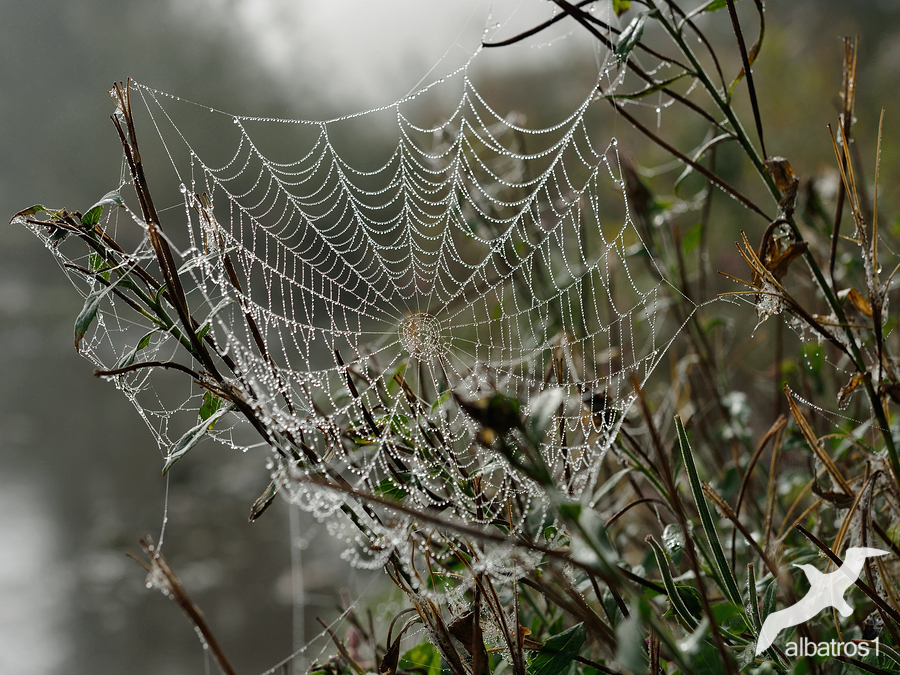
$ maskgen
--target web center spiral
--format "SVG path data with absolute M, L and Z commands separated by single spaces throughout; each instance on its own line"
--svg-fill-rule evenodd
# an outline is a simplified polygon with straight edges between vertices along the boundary
M 427 313 L 416 313 L 405 318 L 400 325 L 398 333 L 401 345 L 412 356 L 419 359 L 429 359 L 442 354 L 443 346 L 440 331 L 440 324 L 437 318 Z

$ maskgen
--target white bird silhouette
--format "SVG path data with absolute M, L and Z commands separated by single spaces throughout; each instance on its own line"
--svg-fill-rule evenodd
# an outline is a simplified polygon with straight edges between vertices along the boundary
M 832 573 L 824 574 L 811 565 L 799 564 L 794 566 L 803 570 L 810 584 L 810 589 L 804 597 L 792 606 L 771 614 L 764 621 L 757 644 L 756 651 L 757 656 L 770 647 L 779 633 L 785 629 L 811 619 L 824 609 L 834 606 L 844 618 L 852 614 L 852 609 L 843 596 L 846 591 L 857 579 L 867 558 L 887 555 L 888 551 L 872 548 L 847 548 L 843 565 Z

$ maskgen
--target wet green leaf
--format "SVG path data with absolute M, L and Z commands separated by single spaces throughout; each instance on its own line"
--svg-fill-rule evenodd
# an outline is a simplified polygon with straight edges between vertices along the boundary
M 202 325 L 198 328 L 197 335 L 201 341 L 210 330 L 212 326 L 213 319 L 224 309 L 235 302 L 234 298 L 228 297 L 223 299 L 212 309 Z
M 648 535 L 646 540 L 652 549 L 662 576 L 663 583 L 673 608 L 666 612 L 666 616 L 677 614 L 685 624 L 692 630 L 699 624 L 697 619 L 702 613 L 699 597 L 691 587 L 676 584 L 670 570 L 666 553 L 653 537 Z
M 231 410 L 231 406 L 221 408 L 209 417 L 183 435 L 168 454 L 162 472 L 164 476 L 173 465 L 191 450 L 207 433 L 214 425 L 216 421 L 222 417 Z
M 642 12 L 635 17 L 621 33 L 616 48 L 616 57 L 620 62 L 627 60 L 631 52 L 639 43 L 642 37 L 645 22 L 648 16 L 648 12 Z
M 630 8 L 631 4 L 631 0 L 612 0 L 612 8 L 617 17 L 620 16 Z
M 74 329 L 74 339 L 76 350 L 80 352 L 80 343 L 97 314 L 101 300 L 105 297 L 110 287 L 106 286 L 101 288 L 97 288 L 86 297 L 83 307 L 76 319 Z
M 773 579 L 769 584 L 764 595 L 763 606 L 761 617 L 762 622 L 774 611 L 776 604 L 776 599 L 778 587 L 777 582 Z
M 375 494 L 391 498 L 400 502 L 408 495 L 407 491 L 397 485 L 397 481 L 391 477 L 387 477 L 374 486 L 373 490 Z
M 579 652 L 585 642 L 587 633 L 583 623 L 580 623 L 546 640 L 542 648 L 531 660 L 526 669 L 527 675 L 557 675 L 568 669 L 574 658 Z
M 99 272 L 101 277 L 108 281 L 110 277 L 110 269 L 108 263 L 99 255 L 95 253 L 91 253 L 89 257 L 89 266 L 92 271 Z
M 399 669 L 405 671 L 412 671 L 420 673 L 424 671 L 425 675 L 440 675 L 441 671 L 441 658 L 439 653 L 431 643 L 424 642 L 408 650 L 400 657 L 399 664 Z
M 431 408 L 431 412 L 435 413 L 450 399 L 451 395 L 451 391 L 447 390 L 440 394 L 435 400 L 432 404 Z
M 675 419 L 680 448 L 683 462 L 688 474 L 690 486 L 713 557 L 719 576 L 721 587 L 728 599 L 734 604 L 740 606 L 742 600 L 733 571 L 728 562 L 720 541 L 718 531 L 702 489 L 701 483 L 694 459 L 694 453 L 690 445 L 681 417 L 676 414 Z
M 222 404 L 222 399 L 208 391 L 205 392 L 201 406 L 199 410 L 199 415 L 201 420 L 207 420 L 215 414 L 220 408 Z M 209 427 L 211 429 L 213 425 L 211 423 Z
M 668 554 L 676 566 L 680 565 L 682 555 L 685 543 L 685 535 L 680 525 L 673 523 L 667 525 L 664 530 L 662 535 L 663 543 Z
M 90 228 L 97 224 L 101 217 L 105 206 L 123 206 L 124 202 L 117 191 L 110 191 L 105 195 L 83 215 L 81 219 L 83 224 L 86 228 Z
M 137 354 L 148 346 L 153 335 L 156 331 L 154 330 L 144 335 L 135 347 L 131 350 L 122 355 L 115 365 L 113 370 L 129 366 L 135 362 Z

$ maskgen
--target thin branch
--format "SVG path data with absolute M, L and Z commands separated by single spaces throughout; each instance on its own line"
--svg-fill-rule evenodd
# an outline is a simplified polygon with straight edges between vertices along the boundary
M 200 374 L 193 370 L 179 363 L 172 361 L 146 361 L 132 364 L 124 367 L 108 370 L 95 369 L 93 373 L 95 377 L 111 377 L 146 368 L 161 368 L 178 370 L 190 375 L 196 380 L 201 380 Z
M 753 202 L 743 194 L 700 164 L 694 161 L 650 130 L 629 113 L 625 111 L 624 107 L 617 103 L 614 98 L 609 98 L 611 105 L 624 117 L 642 133 L 668 153 L 691 167 L 755 213 L 771 222 L 772 218 L 767 215 Z
M 159 589 L 178 604 L 188 617 L 195 627 L 225 675 L 237 675 L 220 644 L 205 619 L 202 612 L 191 599 L 186 590 L 166 560 L 148 536 L 142 539 L 140 544 L 149 561 L 145 562 L 133 554 L 128 554 L 149 572 L 148 582 Z

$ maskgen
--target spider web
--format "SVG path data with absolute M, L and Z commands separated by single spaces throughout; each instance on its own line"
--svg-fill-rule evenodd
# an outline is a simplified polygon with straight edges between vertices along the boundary
M 232 365 L 232 386 L 248 399 L 267 430 L 267 441 L 201 387 L 173 388 L 168 373 L 140 370 L 113 378 L 148 423 L 170 466 L 205 435 L 241 450 L 297 438 L 346 478 L 352 489 L 401 499 L 413 509 L 433 508 L 467 523 L 491 521 L 511 499 L 521 505 L 520 531 L 529 515 L 547 509 L 544 491 L 517 472 L 491 446 L 491 401 L 515 401 L 523 417 L 544 420 L 541 453 L 565 495 L 591 502 L 598 469 L 634 399 L 634 380 L 645 383 L 681 327 L 666 318 L 666 283 L 630 217 L 616 139 L 591 126 L 588 111 L 598 103 L 593 89 L 565 119 L 547 128 L 530 128 L 520 113 L 495 111 L 470 78 L 469 65 L 393 105 L 326 122 L 227 115 L 132 82 L 133 102 L 142 101 L 180 184 L 181 205 L 162 211 L 162 226 L 181 259 L 180 273 L 192 311 Z M 185 360 L 176 336 L 106 302 L 80 352 L 104 370 L 136 361 Z M 377 167 L 348 159 L 336 139 L 348 123 L 376 124 L 387 115 L 392 120 L 396 142 Z M 346 506 L 348 496 L 285 478 L 308 470 L 275 452 L 268 466 L 295 502 L 325 520 Z M 355 513 L 368 521 L 369 540 L 349 554 L 359 566 L 381 567 L 391 552 L 406 545 L 410 515 L 374 521 L 357 504 Z M 441 124 L 417 123 L 418 99 L 450 81 L 462 91 L 455 107 Z M 492 571 L 528 566 L 501 546 L 490 554 Z M 152 264 L 153 252 L 146 239 L 137 244 L 129 259 Z M 478 499 L 462 487 L 470 476 L 481 476 L 486 489 Z M 608 64 L 600 73 L 606 92 L 616 84 Z M 117 222 L 119 209 L 105 227 L 123 231 L 133 224 Z M 329 521 L 336 534 L 356 543 L 340 523 Z M 74 261 L 52 246 L 64 265 Z M 204 128 L 191 122 L 201 110 Z M 272 138 L 290 139 L 267 149 Z

